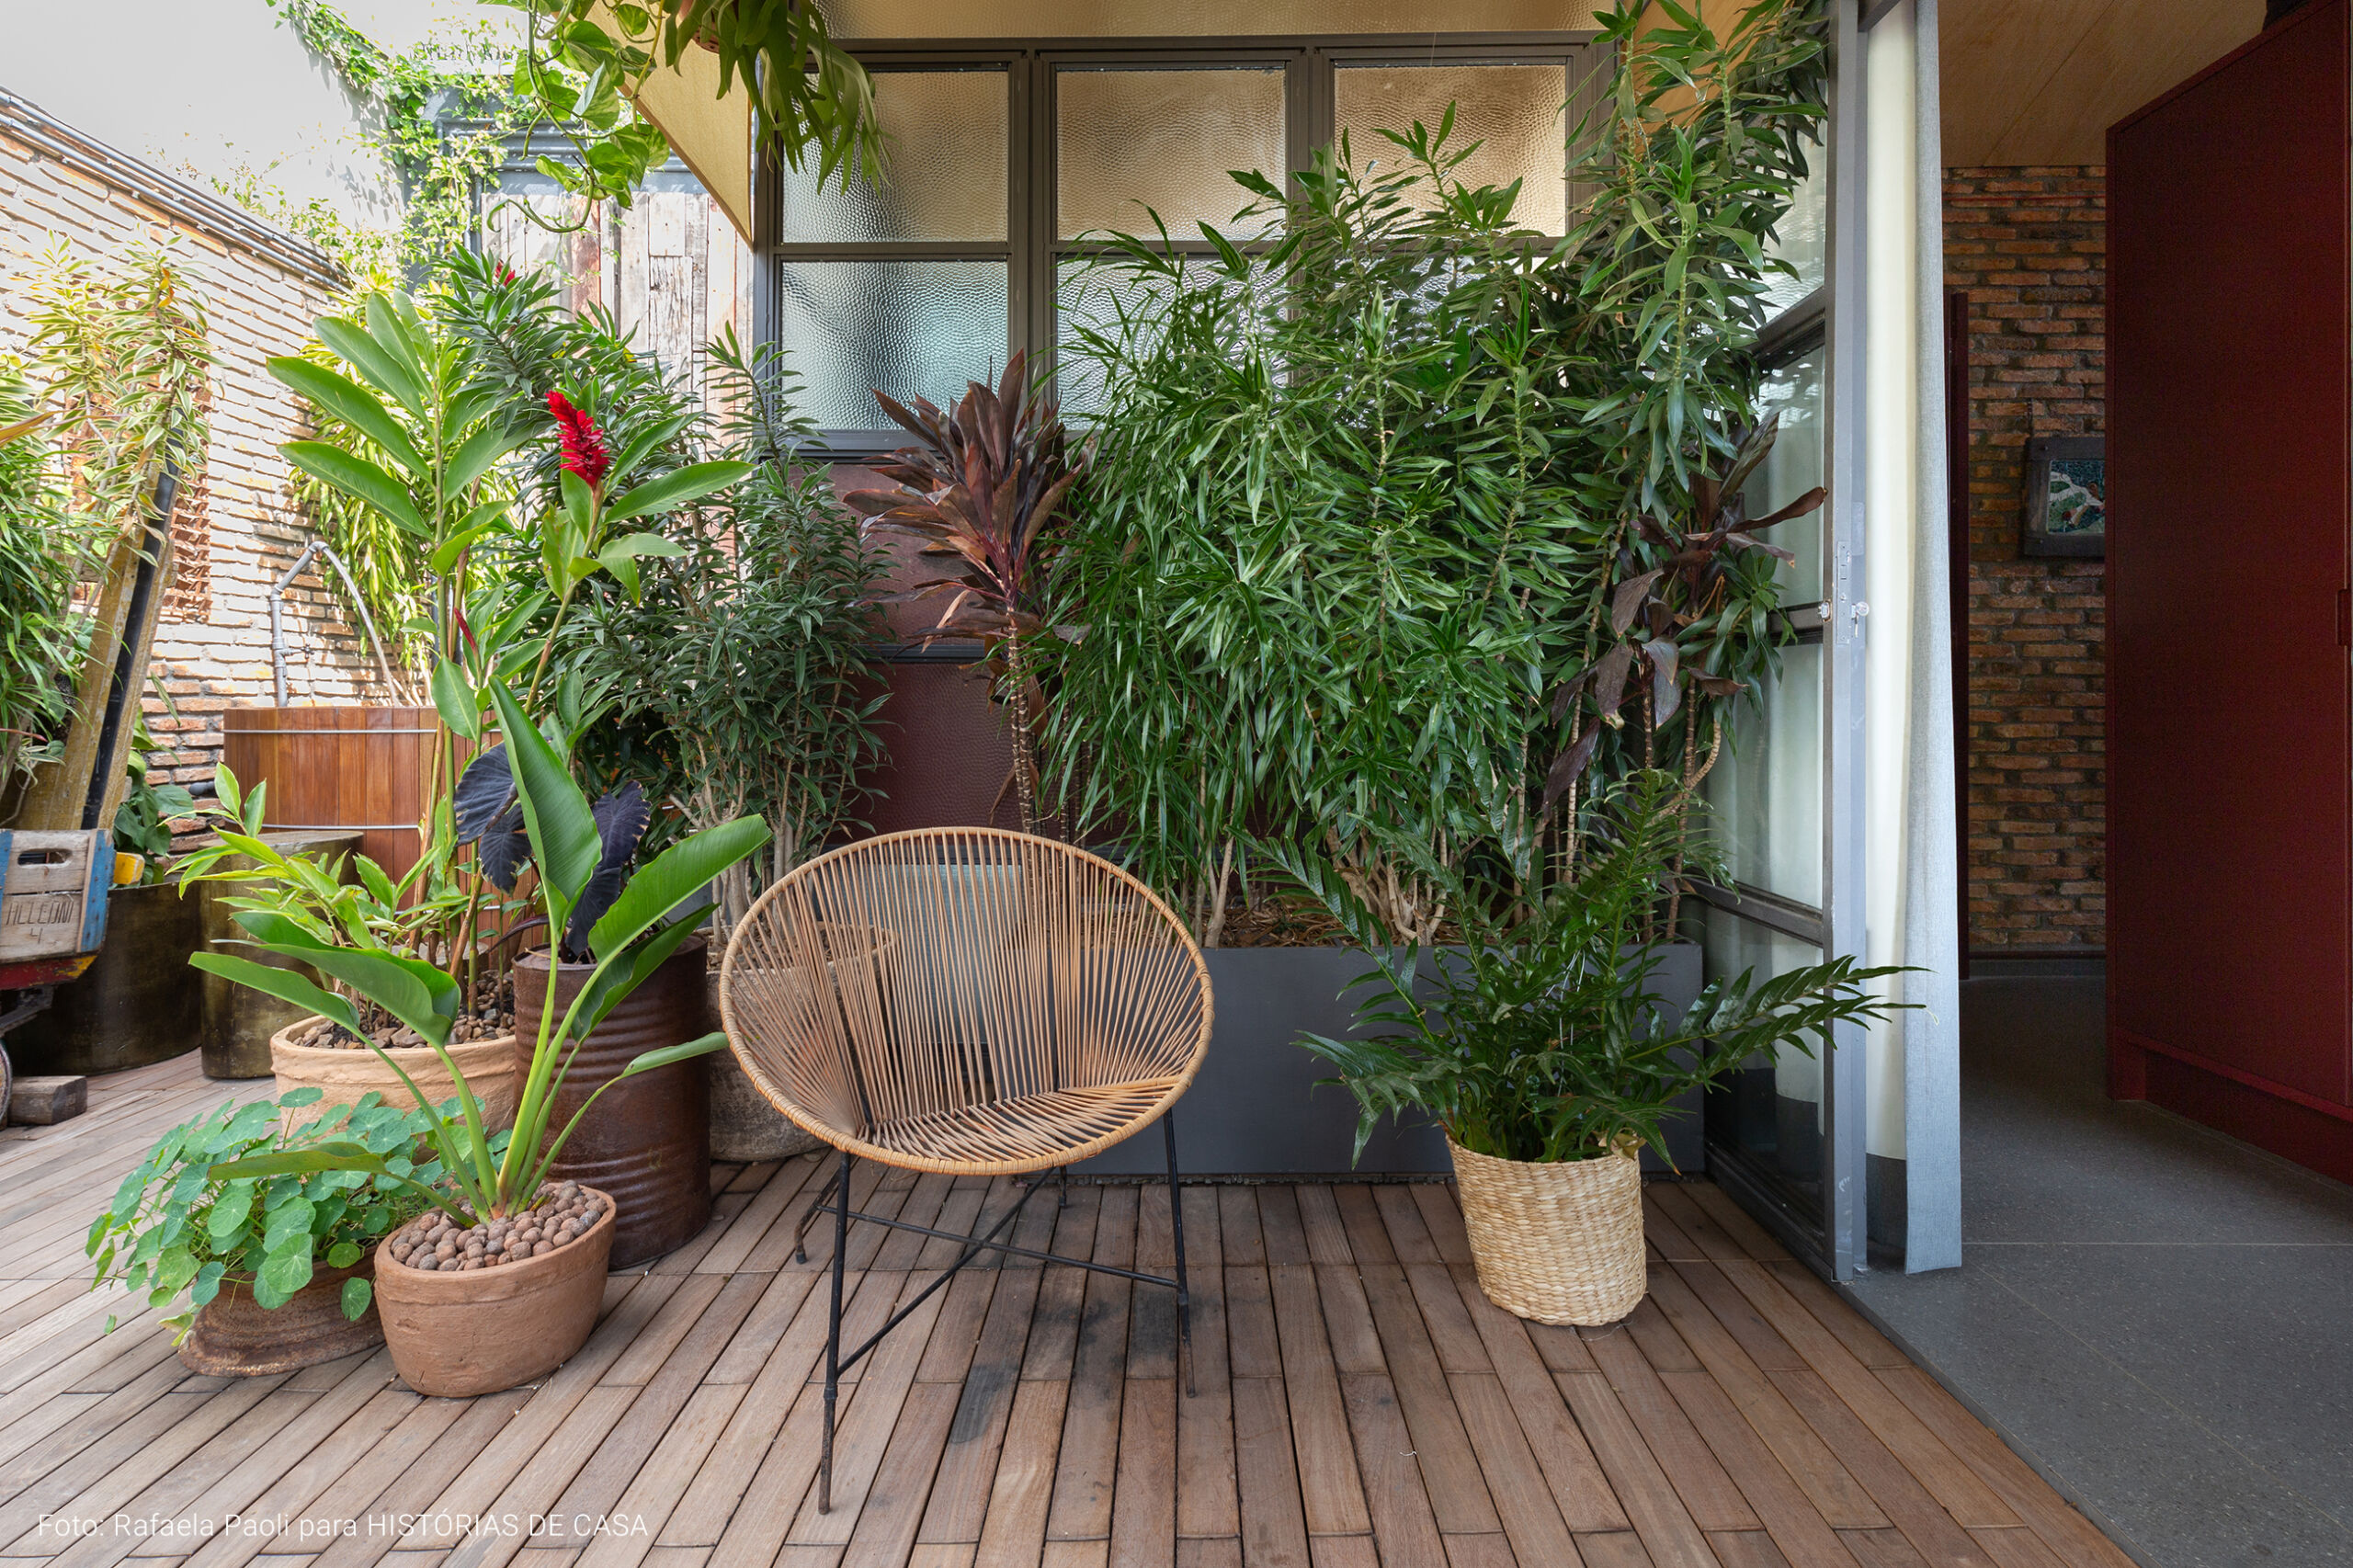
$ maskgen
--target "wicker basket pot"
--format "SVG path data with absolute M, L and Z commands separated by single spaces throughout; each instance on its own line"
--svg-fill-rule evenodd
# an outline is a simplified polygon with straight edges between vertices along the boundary
M 1595 1326 L 1619 1322 L 1631 1312 L 1647 1291 L 1638 1144 L 1630 1144 L 1607 1156 L 1544 1164 L 1500 1159 L 1468 1151 L 1448 1140 L 1480 1288 L 1494 1304 L 1524 1318 L 1552 1324 Z

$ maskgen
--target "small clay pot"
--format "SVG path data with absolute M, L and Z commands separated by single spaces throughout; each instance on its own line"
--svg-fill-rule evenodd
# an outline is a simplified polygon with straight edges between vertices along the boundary
M 407 1267 L 383 1246 L 377 1261 L 376 1291 L 387 1344 L 397 1373 L 415 1392 L 435 1397 L 470 1397 L 510 1389 L 550 1372 L 577 1352 L 596 1325 L 615 1233 L 615 1204 L 609 1195 L 589 1187 L 602 1211 L 585 1234 L 547 1255 L 474 1271 L 423 1271 Z
M 278 1096 L 301 1087 L 320 1087 L 324 1097 L 309 1106 L 280 1112 L 288 1133 L 325 1114 L 335 1105 L 353 1106 L 367 1090 L 380 1091 L 386 1104 L 400 1107 L 415 1106 L 415 1098 L 376 1051 L 361 1048 L 297 1046 L 292 1041 L 323 1021 L 316 1014 L 288 1026 L 271 1037 L 270 1051 Z M 449 1054 L 483 1107 L 486 1127 L 493 1131 L 511 1125 L 521 1087 L 521 1069 L 516 1057 L 513 1034 L 448 1046 Z M 455 1096 L 455 1085 L 439 1054 L 430 1046 L 393 1047 L 386 1052 L 437 1106 Z
M 191 1370 L 207 1376 L 257 1376 L 286 1372 L 369 1350 L 385 1340 L 374 1302 L 356 1320 L 345 1317 L 340 1301 L 345 1281 L 372 1275 L 374 1248 L 350 1268 L 316 1267 L 311 1283 L 276 1309 L 261 1308 L 245 1284 L 225 1282 L 212 1301 L 198 1312 L 193 1326 L 176 1349 L 179 1360 Z

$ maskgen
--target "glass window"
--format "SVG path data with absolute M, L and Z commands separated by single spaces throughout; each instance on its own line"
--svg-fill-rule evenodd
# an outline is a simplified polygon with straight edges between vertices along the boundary
M 1711 810 L 1711 836 L 1733 881 L 1813 908 L 1822 903 L 1823 734 L 1822 730 L 1823 649 L 1819 643 L 1794 643 L 1780 650 L 1781 669 L 1751 701 L 1744 698 L 1736 709 L 1727 747 L 1703 788 Z
M 779 331 L 804 383 L 802 408 L 823 430 L 874 430 L 889 426 L 872 394 L 878 389 L 904 403 L 919 395 L 943 405 L 974 379 L 993 378 L 1007 355 L 1007 267 L 1004 261 L 818 260 L 790 258 L 780 262 Z
M 874 75 L 877 119 L 888 141 L 889 177 L 879 187 L 853 176 L 846 189 L 838 176 L 820 185 L 813 160 L 803 170 L 781 172 L 779 239 L 789 244 L 898 241 L 1006 241 L 1008 231 L 1008 82 L 1000 71 L 879 72 Z
M 1106 229 L 1152 236 L 1152 212 L 1157 213 L 1173 238 L 1199 239 L 1204 220 L 1230 237 L 1257 231 L 1237 229 L 1233 215 L 1255 199 L 1231 178 L 1230 170 L 1257 171 L 1279 181 L 1286 165 L 1285 76 L 1280 66 L 1242 69 L 1185 70 L 1064 69 L 1057 70 L 1056 233 L 1064 241 Z
M 1707 1096 L 1706 1117 L 1711 1143 L 1736 1152 L 1748 1170 L 1765 1180 L 1801 1214 L 1819 1220 L 1824 1136 L 1822 1065 L 1816 1057 L 1791 1046 L 1772 1054 L 1760 1054 L 1742 1063 Z M 1816 945 L 1708 906 L 1699 917 L 1704 947 L 1703 974 L 1710 983 L 1752 972 L 1759 980 L 1822 960 Z
M 1766 516 L 1824 483 L 1826 348 L 1819 343 L 1768 373 L 1761 400 L 1764 414 L 1779 417 L 1778 436 L 1771 452 L 1751 478 L 1745 496 L 1750 517 Z M 1775 525 L 1762 536 L 1797 556 L 1794 563 L 1777 563 L 1776 578 L 1785 608 L 1817 603 L 1824 596 L 1823 551 L 1824 509 L 1810 514 Z
M 1404 154 L 1379 131 L 1405 131 L 1417 120 L 1435 133 L 1450 102 L 1457 111 L 1448 146 L 1481 145 L 1453 174 L 1471 187 L 1523 182 L 1515 212 L 1519 223 L 1540 233 L 1558 234 L 1566 232 L 1566 69 L 1561 64 L 1503 65 L 1463 63 L 1415 65 L 1340 63 L 1335 70 L 1336 130 L 1347 134 L 1358 166 L 1377 161 L 1381 167 L 1397 168 Z
M 1826 150 L 1817 145 L 1809 148 L 1809 173 L 1798 187 L 1791 210 L 1785 214 L 1766 249 L 1768 256 L 1790 264 L 1797 276 L 1776 275 L 1768 278 L 1766 301 L 1768 320 L 1806 299 L 1826 282 L 1828 255 L 1828 187 Z
M 967 0 L 952 6 L 931 0 L 828 0 L 824 9 L 836 39 L 906 39 L 1098 38 L 1145 35 L 1163 37 L 1257 37 L 1312 34 L 1400 34 L 1428 36 L 1437 14 L 1426 0 L 1172 0 L 1143 8 L 1129 0 Z M 1523 33 L 1591 25 L 1588 5 L 1563 6 L 1557 0 L 1451 0 L 1442 14 L 1444 27 L 1452 31 Z

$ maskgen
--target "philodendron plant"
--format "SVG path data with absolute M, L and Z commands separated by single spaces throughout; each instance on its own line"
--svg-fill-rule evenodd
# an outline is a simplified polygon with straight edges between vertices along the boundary
M 446 1175 L 424 1196 L 464 1225 L 504 1216 L 533 1201 L 551 1165 L 608 1084 L 591 1096 L 564 1127 L 551 1134 L 551 1117 L 577 1044 L 682 945 L 710 907 L 700 896 L 711 880 L 766 844 L 769 829 L 756 818 L 739 818 L 683 838 L 623 880 L 611 902 L 585 934 L 594 968 L 568 1008 L 559 1008 L 553 963 L 509 1142 L 498 1154 L 479 1102 L 446 1050 L 462 992 L 448 974 L 427 962 L 326 946 L 291 924 L 241 919 L 262 949 L 302 960 L 395 1017 L 437 1051 L 457 1086 L 458 1118 L 429 1114 L 430 1135 Z M 512 689 L 494 680 L 489 689 L 512 762 L 512 782 L 538 878 L 533 896 L 551 933 L 566 932 L 606 860 L 604 841 L 589 801 L 572 778 L 566 754 L 533 723 Z M 318 1012 L 358 1033 L 357 1010 L 350 997 L 320 987 L 301 974 L 225 954 L 199 954 L 195 965 Z M 383 1157 L 357 1142 L 328 1141 L 313 1148 L 263 1155 L 213 1166 L 215 1177 L 265 1176 L 332 1169 L 399 1176 Z M 716 1051 L 726 1039 L 717 1033 L 639 1055 L 614 1081 Z M 373 1048 L 412 1090 L 416 1086 L 386 1051 Z

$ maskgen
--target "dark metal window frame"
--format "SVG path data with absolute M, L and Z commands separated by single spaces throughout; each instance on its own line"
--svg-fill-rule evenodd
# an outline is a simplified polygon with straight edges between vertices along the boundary
M 1335 70 L 1356 64 L 1560 64 L 1564 70 L 1572 125 L 1597 81 L 1589 53 L 1597 35 L 1587 29 L 1554 32 L 1394 36 L 1369 35 L 858 42 L 852 49 L 876 73 L 935 70 L 1002 70 L 1007 76 L 1008 222 L 1004 241 L 788 243 L 780 235 L 782 174 L 772 159 L 764 159 L 756 185 L 754 327 L 761 341 L 778 337 L 782 310 L 781 266 L 783 260 L 1003 260 L 1007 267 L 1007 354 L 1025 347 L 1035 358 L 1054 351 L 1057 263 L 1097 247 L 1059 238 L 1056 222 L 1056 71 L 1073 65 L 1176 70 L 1276 64 L 1284 70 L 1286 176 L 1312 166 L 1313 153 L 1335 138 Z M 904 444 L 901 432 L 879 429 L 822 431 L 823 455 L 835 460 L 858 461 Z M 1207 241 L 1175 241 L 1184 254 L 1214 255 Z

